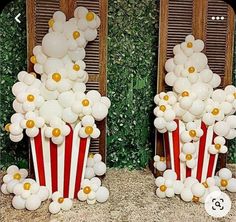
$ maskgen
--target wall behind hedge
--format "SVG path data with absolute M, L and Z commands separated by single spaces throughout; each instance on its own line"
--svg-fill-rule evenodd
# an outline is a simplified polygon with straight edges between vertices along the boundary
M 108 162 L 110 166 L 118 167 L 139 168 L 146 166 L 151 155 L 153 132 L 153 117 L 152 113 L 153 105 L 153 98 L 155 93 L 156 73 L 157 17 L 158 19 L 157 1 L 153 0 L 145 0 L 141 1 L 131 0 L 114 0 L 109 2 L 109 22 L 108 45 L 108 95 L 111 99 L 112 103 L 108 119 Z M 0 42 L 1 46 L 0 53 L 1 64 L 0 71 L 1 76 L 0 83 L 1 90 L 0 135 L 1 164 L 0 168 L 14 163 L 24 167 L 27 166 L 27 140 L 17 144 L 10 142 L 8 136 L 4 130 L 4 126 L 8 121 L 13 111 L 11 106 L 13 99 L 11 92 L 11 87 L 16 80 L 16 76 L 19 71 L 26 69 L 26 42 L 25 19 L 25 0 L 16 0 L 6 7 L 0 17 L 0 21 L 1 25 L 0 30 L 1 35 Z M 236 162 L 235 146 L 235 140 L 230 147 L 231 153 L 229 156 L 230 161 Z M 15 23 L 14 17 L 20 12 L 22 24 Z M 236 65 L 233 73 L 236 73 Z

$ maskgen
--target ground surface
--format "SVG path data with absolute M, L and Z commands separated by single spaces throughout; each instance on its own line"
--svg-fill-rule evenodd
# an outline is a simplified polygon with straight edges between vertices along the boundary
M 236 194 L 229 193 L 232 202 L 232 206 L 231 210 L 227 216 L 218 220 L 208 216 L 204 209 L 204 205 L 200 204 L 186 203 L 180 200 L 178 196 L 171 199 L 159 199 L 154 195 L 155 189 L 154 178 L 149 170 L 138 171 L 134 171 L 110 169 L 103 181 L 104 185 L 110 189 L 110 196 L 109 201 L 103 204 L 88 205 L 77 201 L 74 202 L 73 209 L 67 212 L 61 212 L 56 215 L 50 215 L 48 212 L 49 201 L 43 204 L 41 208 L 36 211 L 32 212 L 25 210 L 16 210 L 11 207 L 11 199 L 12 197 L 1 194 L 0 199 L 1 206 L 0 213 L 0 222 L 19 222 L 23 221 L 27 222 L 36 221 L 44 222 L 51 221 L 51 222 L 62 221 L 97 222 L 95 221 L 103 222 L 130 221 L 141 222 L 145 221 L 149 222 L 156 221 L 174 221 L 192 221 L 202 222 L 209 221 L 236 221 Z M 236 166 L 234 165 L 232 170 L 235 172 Z

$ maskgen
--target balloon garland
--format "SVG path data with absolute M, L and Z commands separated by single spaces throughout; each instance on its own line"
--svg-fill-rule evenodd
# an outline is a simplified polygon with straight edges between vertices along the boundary
M 182 144 L 179 158 L 188 168 L 192 169 L 196 166 L 197 150 L 195 144 L 203 135 L 203 130 L 195 122 L 201 120 L 207 126 L 213 126 L 213 130 L 216 135 L 213 140 L 212 144 L 207 148 L 210 154 L 226 153 L 228 149 L 226 145 L 226 139 L 232 139 L 236 137 L 236 117 L 234 114 L 236 110 L 236 87 L 232 85 L 225 86 L 225 89 L 214 89 L 221 84 L 221 78 L 210 69 L 206 55 L 202 51 L 204 48 L 204 43 L 201 39 L 196 39 L 191 35 L 187 35 L 184 42 L 174 46 L 173 51 L 174 57 L 167 60 L 165 64 L 165 69 L 167 73 L 165 76 L 165 83 L 169 86 L 173 87 L 173 91 L 159 93 L 153 98 L 156 105 L 154 112 L 156 117 L 154 121 L 155 128 L 161 133 L 171 132 L 176 130 L 177 126 L 176 119 L 181 120 L 185 126 L 185 130 L 180 133 L 180 139 Z M 192 177 L 187 177 L 183 182 L 178 180 L 175 172 L 171 170 L 166 170 L 166 162 L 165 157 L 161 157 L 157 155 L 154 158 L 154 167 L 158 170 L 164 172 L 162 177 L 157 177 L 155 182 L 158 187 L 156 191 L 157 196 L 161 198 L 166 197 L 172 197 L 176 194 L 180 194 L 181 198 L 185 201 L 204 202 L 207 195 L 214 191 L 226 189 L 231 192 L 236 192 L 236 179 L 232 177 L 232 173 L 226 168 L 221 169 L 216 176 L 207 178 L 205 182 L 201 183 L 196 179 Z
M 59 145 L 63 143 L 66 137 L 70 132 L 69 124 L 74 127 L 78 124 L 82 124 L 77 136 L 84 138 L 99 138 L 100 132 L 96 125 L 96 121 L 102 121 L 107 115 L 111 102 L 106 96 L 102 96 L 98 91 L 94 90 L 86 91 L 86 84 L 89 78 L 86 69 L 86 63 L 83 61 L 86 53 L 85 48 L 88 42 L 95 40 L 97 36 L 97 30 L 100 25 L 100 18 L 93 12 L 84 7 L 77 7 L 74 12 L 74 17 L 66 21 L 66 17 L 64 13 L 60 11 L 56 11 L 48 22 L 49 28 L 48 33 L 42 38 L 42 45 L 35 46 L 33 50 L 33 56 L 29 59 L 34 65 L 34 72 L 30 73 L 22 70 L 17 76 L 18 82 L 13 85 L 12 92 L 15 97 L 13 104 L 13 108 L 16 112 L 11 117 L 11 122 L 5 126 L 10 138 L 14 142 L 18 142 L 22 140 L 24 131 L 28 137 L 33 138 L 39 134 L 41 128 L 44 128 L 44 136 L 50 139 L 55 144 Z M 62 210 L 70 210 L 73 204 L 72 200 L 68 198 L 63 198 L 61 194 L 57 191 L 50 195 L 49 190 L 45 187 L 40 186 L 35 180 L 27 178 L 28 172 L 13 165 L 7 169 L 7 173 L 3 178 L 3 183 L 0 190 L 5 194 L 11 193 L 15 195 L 12 201 L 13 208 L 22 209 L 35 210 L 39 208 L 42 202 L 51 197 L 52 201 L 49 207 L 49 211 L 53 214 L 60 212 Z M 82 190 L 78 192 L 78 199 L 82 201 L 87 200 L 87 203 L 93 204 L 97 201 L 103 203 L 108 199 L 109 195 L 108 189 L 102 186 L 100 179 L 94 176 L 100 176 L 106 173 L 106 166 L 100 154 L 89 154 L 88 160 L 85 172 L 85 179 L 82 185 Z M 40 76 L 39 80 L 36 76 Z

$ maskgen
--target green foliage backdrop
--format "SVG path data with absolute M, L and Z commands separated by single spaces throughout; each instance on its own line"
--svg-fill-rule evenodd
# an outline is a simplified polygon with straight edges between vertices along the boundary
M 152 113 L 156 79 L 156 57 L 158 14 L 157 6 L 159 1 L 153 0 L 145 0 L 141 1 L 131 0 L 114 0 L 109 2 L 109 22 L 108 45 L 108 95 L 112 101 L 112 105 L 108 119 L 108 162 L 110 166 L 118 167 L 137 168 L 145 167 L 151 155 L 153 132 L 153 117 Z M 11 87 L 16 80 L 16 76 L 19 71 L 26 69 L 26 46 L 25 13 L 25 0 L 15 0 L 4 9 L 0 16 L 0 42 L 1 46 L 0 51 L 0 91 L 1 98 L 0 120 L 0 143 L 1 159 L 0 168 L 14 163 L 23 167 L 27 167 L 27 139 L 17 144 L 10 142 L 7 134 L 4 130 L 4 125 L 8 122 L 10 117 L 13 112 L 12 106 L 13 97 L 11 91 Z M 229 160 L 236 163 L 236 155 L 235 150 L 236 144 L 235 140 L 231 142 Z M 14 17 L 20 12 L 22 24 L 15 23 Z M 236 66 L 234 66 L 234 73 L 236 76 Z

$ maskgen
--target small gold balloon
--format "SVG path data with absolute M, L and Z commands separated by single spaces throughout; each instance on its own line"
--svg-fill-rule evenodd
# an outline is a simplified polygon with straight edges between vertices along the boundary
M 86 194 L 89 194 L 91 192 L 91 188 L 88 186 L 87 186 L 83 188 L 83 192 Z
M 89 126 L 88 125 L 85 129 L 85 133 L 88 135 L 91 135 L 93 132 L 93 127 Z
M 163 112 L 166 110 L 166 106 L 165 105 L 161 105 L 159 109 Z
M 209 187 L 206 181 L 202 183 L 206 189 L 207 188 Z
M 94 158 L 94 154 L 93 153 L 89 153 L 88 158 Z
M 78 31 L 74 31 L 73 33 L 73 37 L 75 40 L 80 37 L 80 33 Z
M 184 92 L 183 91 L 181 95 L 183 96 L 181 97 L 185 97 L 189 96 L 189 92 L 185 91 Z
M 215 144 L 215 148 L 216 150 L 220 150 L 221 148 L 221 144 Z
M 83 107 L 84 106 L 88 106 L 89 104 L 89 100 L 87 99 L 83 99 L 82 102 Z
M 26 125 L 27 128 L 33 128 L 35 126 L 35 122 L 32 120 L 27 120 Z
M 4 131 L 10 132 L 10 127 L 11 123 L 7 123 L 9 124 L 6 124 L 4 128 L 6 130 Z
M 160 188 L 161 191 L 164 192 L 166 191 L 167 187 L 165 185 L 161 185 Z
M 191 160 L 192 159 L 192 155 L 191 154 L 187 154 L 185 158 L 187 160 Z
M 58 128 L 54 128 L 52 131 L 52 135 L 55 137 L 57 137 L 61 135 L 61 130 Z
M 75 71 L 79 71 L 80 70 L 80 66 L 78 64 L 74 64 L 73 67 L 73 68 Z
M 188 68 L 188 72 L 190 73 L 194 73 L 195 72 L 195 68 L 192 66 Z
M 214 115 L 218 115 L 220 110 L 218 108 L 214 108 L 211 113 Z
M 165 157 L 160 157 L 160 161 L 164 162 L 166 159 Z
M 31 63 L 36 64 L 37 63 L 36 56 L 31 56 L 30 59 Z
M 27 182 L 28 183 L 24 183 L 23 187 L 25 190 L 29 190 L 31 186 L 31 184 Z
M 192 48 L 193 46 L 192 42 L 188 42 L 187 45 L 188 48 Z
M 192 199 L 192 201 L 196 203 L 197 202 L 199 202 L 199 197 L 198 197 L 194 195 Z
M 162 98 L 166 101 L 170 100 L 169 99 L 169 97 L 170 96 L 166 95 Z
M 49 27 L 52 28 L 55 22 L 53 18 L 49 20 L 48 23 Z
M 197 134 L 195 130 L 191 130 L 190 129 L 189 134 L 191 137 L 195 137 Z
M 224 179 L 222 179 L 220 183 L 222 187 L 226 187 L 228 185 L 228 181 Z
M 236 100 L 236 92 L 234 92 L 233 95 Z
M 58 203 L 63 203 L 64 202 L 64 198 L 63 197 L 59 197 L 58 199 Z
M 21 178 L 21 174 L 19 173 L 15 173 L 13 177 L 13 179 L 18 180 L 22 179 Z
M 30 94 L 27 96 L 27 101 L 32 102 L 33 102 L 35 98 L 34 95 Z
M 60 73 L 55 73 L 52 75 L 52 79 L 56 82 L 59 82 L 61 80 L 61 76 Z
M 88 21 L 92 21 L 94 18 L 95 17 L 93 12 L 88 12 L 86 16 L 86 20 Z

